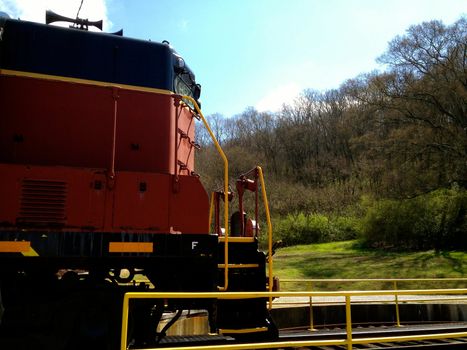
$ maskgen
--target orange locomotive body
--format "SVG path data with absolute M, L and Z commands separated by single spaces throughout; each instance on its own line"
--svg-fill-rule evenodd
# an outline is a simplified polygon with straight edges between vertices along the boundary
M 170 95 L 152 92 L 136 91 L 114 86 L 110 87 L 56 80 L 52 77 L 29 77 L 9 75 L 17 72 L 0 74 L 0 103 L 3 107 L 0 119 L 0 166 L 2 177 L 0 184 L 0 221 L 3 229 L 37 227 L 51 225 L 66 231 L 139 232 L 168 233 L 174 231 L 186 233 L 208 233 L 208 196 L 193 171 L 194 146 L 194 114 L 176 98 Z
M 171 230 L 187 233 L 207 233 L 208 196 L 193 173 L 194 146 L 194 117 L 192 112 L 175 97 L 164 92 L 142 91 L 110 84 L 102 86 L 92 82 L 20 71 L 2 69 L 0 77 L 0 103 L 2 110 L 0 121 L 0 164 L 2 176 L 8 176 L 0 182 L 0 220 L 2 228 L 29 225 L 55 224 L 65 230 L 101 230 L 107 232 L 120 232 L 124 230 L 144 230 L 148 232 L 167 233 Z M 34 180 L 38 189 L 50 182 L 62 183 L 67 198 L 54 206 L 53 198 L 34 204 L 26 201 L 37 199 L 34 193 L 28 194 L 26 186 L 35 186 L 30 182 Z M 178 206 L 186 206 L 187 211 L 180 211 Z
M 0 347 L 8 345 L 18 348 L 77 349 L 92 345 L 107 349 L 117 348 L 120 339 L 121 301 L 126 291 L 216 291 L 223 276 L 219 268 L 224 252 L 218 238 L 219 229 L 212 235 L 209 225 L 209 198 L 194 169 L 195 152 L 199 147 L 195 141 L 195 120 L 199 117 L 184 96 L 199 100 L 200 86 L 184 60 L 168 44 L 126 38 L 120 35 L 64 28 L 0 17 Z M 223 326 L 254 329 L 264 327 L 269 334 L 275 334 L 264 300 L 218 304 L 212 300 L 203 301 L 179 300 L 164 304 L 152 302 L 134 302 L 131 340 L 135 346 L 156 345 L 166 332 L 155 336 L 155 330 L 164 311 L 197 308 L 208 309 L 211 332 Z M 257 239 L 250 239 L 230 252 L 239 265 L 253 261 L 257 267 L 242 271 L 230 271 L 230 290 L 266 290 L 265 255 L 258 251 Z M 135 282 L 134 275 L 146 276 L 145 282 Z M 78 325 L 71 330 L 69 323 Z

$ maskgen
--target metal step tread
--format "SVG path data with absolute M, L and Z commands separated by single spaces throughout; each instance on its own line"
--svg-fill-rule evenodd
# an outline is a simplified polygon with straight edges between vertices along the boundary
M 162 339 L 158 345 L 162 347 L 165 346 L 173 346 L 174 344 L 179 345 L 195 345 L 199 346 L 204 345 L 209 345 L 222 344 L 234 341 L 232 337 L 219 334 L 213 334 L 211 335 L 202 335 L 180 336 L 167 336 Z

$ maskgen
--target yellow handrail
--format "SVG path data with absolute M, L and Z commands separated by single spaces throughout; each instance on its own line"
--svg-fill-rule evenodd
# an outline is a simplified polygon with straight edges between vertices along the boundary
M 458 332 L 454 333 L 419 335 L 387 337 L 380 337 L 356 339 L 352 339 L 352 323 L 350 309 L 351 297 L 356 296 L 414 295 L 455 294 L 467 294 L 467 289 L 436 289 L 400 290 L 361 291 L 338 291 L 316 292 L 214 292 L 142 292 L 134 292 L 126 293 L 123 300 L 121 344 L 121 350 L 126 350 L 127 343 L 129 310 L 129 299 L 214 299 L 231 300 L 279 297 L 319 297 L 344 296 L 346 300 L 346 339 L 337 339 L 321 341 L 312 340 L 308 341 L 291 342 L 287 342 L 286 347 L 334 345 L 347 345 L 347 350 L 352 350 L 352 344 L 364 344 L 380 342 L 392 342 L 413 340 L 436 339 L 463 337 L 467 337 L 467 332 Z M 270 342 L 266 343 L 223 345 L 196 347 L 180 347 L 168 348 L 168 350 L 209 349 L 259 349 L 285 347 L 284 342 Z
M 257 166 L 258 173 L 261 184 L 262 195 L 263 197 L 263 202 L 265 207 L 265 211 L 268 229 L 268 274 L 269 272 L 268 281 L 269 284 L 268 289 L 271 293 L 273 289 L 273 267 L 272 246 L 273 242 L 272 241 L 272 226 L 269 207 L 266 190 L 263 172 L 261 167 Z M 272 307 L 272 297 L 270 297 L 269 302 L 269 309 L 273 308 Z
M 224 286 L 217 288 L 221 291 L 226 291 L 228 288 L 228 247 L 229 239 L 228 225 L 229 221 L 228 206 L 228 183 L 229 179 L 228 170 L 228 161 L 226 156 L 216 138 L 202 112 L 196 100 L 189 96 L 184 95 L 179 97 L 187 100 L 191 102 L 202 121 L 210 136 L 215 146 L 223 161 L 224 165 L 224 238 L 225 236 L 224 245 Z
M 398 290 L 398 286 L 397 282 L 435 282 L 444 281 L 442 282 L 451 281 L 467 281 L 467 278 L 417 278 L 413 279 L 407 278 L 382 278 L 378 279 L 283 279 L 280 281 L 284 284 L 289 282 L 294 283 L 302 283 L 311 284 L 315 282 L 338 283 L 368 282 L 389 282 L 393 283 L 394 290 Z M 398 294 L 394 294 L 395 309 L 396 315 L 396 325 L 401 328 L 400 318 L 399 303 L 399 299 Z M 309 307 L 310 309 L 310 319 L 311 329 L 313 329 L 313 309 L 312 298 L 310 297 Z M 433 301 L 433 299 L 429 299 L 425 300 L 421 299 L 417 299 L 418 302 Z M 325 304 L 329 304 L 329 302 L 325 302 Z

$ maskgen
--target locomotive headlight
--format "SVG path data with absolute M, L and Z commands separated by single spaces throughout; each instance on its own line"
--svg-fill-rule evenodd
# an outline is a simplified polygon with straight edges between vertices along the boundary
M 175 63 L 174 61 L 175 70 L 180 71 L 184 70 L 185 66 L 185 62 L 183 58 L 180 56 L 175 56 Z

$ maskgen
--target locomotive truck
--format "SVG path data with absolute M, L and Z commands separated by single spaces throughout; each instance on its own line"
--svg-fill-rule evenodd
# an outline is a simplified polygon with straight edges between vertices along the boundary
M 271 287 L 265 272 L 266 255 L 258 249 L 257 225 L 245 216 L 242 209 L 221 225 L 221 207 L 226 211 L 231 194 L 227 186 L 212 195 L 212 203 L 195 170 L 195 153 L 199 147 L 195 139 L 195 121 L 203 117 L 199 108 L 200 86 L 183 58 L 169 44 L 123 37 L 122 32 L 108 33 L 87 31 L 88 26 L 101 26 L 102 22 L 67 18 L 48 11 L 45 25 L 0 16 L 0 287 L 1 299 L 0 347 L 20 349 L 77 349 L 93 347 L 104 349 L 118 349 L 120 338 L 122 296 L 129 291 L 263 291 Z M 180 300 L 163 301 L 139 300 L 131 303 L 129 347 L 159 346 L 166 331 L 156 332 L 163 312 L 195 308 L 208 310 L 210 332 L 239 338 L 251 336 L 270 339 L 278 336 L 264 300 Z M 245 190 L 258 191 L 258 173 L 253 171 L 253 180 L 243 177 L 236 183 L 242 195 Z M 69 21 L 73 25 L 67 28 L 48 24 L 57 21 Z M 237 237 L 228 240 L 229 227 Z M 137 282 L 136 276 L 144 276 L 146 282 Z

